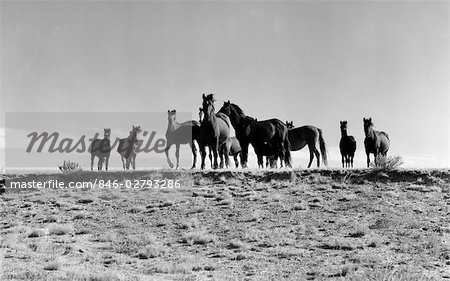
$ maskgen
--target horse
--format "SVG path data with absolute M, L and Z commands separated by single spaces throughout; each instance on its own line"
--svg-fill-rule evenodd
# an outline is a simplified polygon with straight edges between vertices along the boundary
M 320 167 L 320 154 L 322 157 L 323 165 L 327 165 L 327 156 L 326 145 L 323 136 L 322 130 L 316 127 L 311 125 L 307 125 L 300 127 L 294 128 L 293 121 L 290 122 L 286 121 L 286 125 L 288 129 L 288 135 L 290 146 L 291 151 L 299 151 L 307 145 L 309 149 L 310 155 L 310 160 L 308 166 L 309 169 L 313 161 L 315 155 L 317 159 L 317 167 Z M 319 143 L 320 153 L 316 147 L 317 142 Z
M 98 171 L 102 170 L 103 162 L 105 162 L 105 168 L 106 172 L 108 170 L 108 166 L 111 149 L 110 138 L 111 133 L 111 129 L 109 128 L 105 128 L 104 131 L 104 138 L 102 139 L 94 139 L 91 144 L 91 146 L 89 150 L 91 154 L 91 170 L 93 170 L 94 161 L 96 156 L 98 159 Z
M 224 168 L 224 158 L 227 169 L 229 165 L 229 150 L 231 144 L 229 140 L 230 136 L 230 121 L 229 117 L 222 113 L 215 113 L 214 103 L 215 101 L 212 93 L 207 96 L 204 93 L 202 97 L 203 98 L 202 109 L 204 117 L 200 127 L 201 141 L 201 149 L 202 161 L 201 168 L 204 169 L 205 165 L 205 158 L 206 154 L 205 147 L 208 146 L 213 153 L 214 159 L 213 169 L 218 169 L 217 157 L 220 156 L 220 168 Z
M 245 115 L 242 109 L 229 101 L 224 103 L 219 112 L 223 113 L 230 117 L 231 122 L 236 132 L 236 136 L 241 146 L 242 150 L 241 154 L 242 160 L 242 167 L 246 169 L 248 158 L 248 150 L 249 144 L 252 144 L 258 157 L 258 165 L 262 165 L 263 161 L 263 152 L 261 149 L 265 143 L 270 145 L 274 148 L 275 156 L 284 160 L 287 167 L 291 167 L 290 145 L 288 138 L 288 130 L 285 124 L 281 121 L 275 118 L 261 121 L 257 121 L 253 118 Z
M 342 167 L 353 167 L 353 162 L 354 156 L 356 149 L 356 141 L 354 137 L 347 134 L 347 121 L 340 121 L 341 139 L 339 145 L 341 155 L 342 163 Z
M 388 134 L 382 131 L 377 131 L 373 129 L 374 124 L 372 122 L 372 118 L 363 118 L 363 122 L 365 137 L 364 144 L 367 157 L 367 167 L 369 167 L 370 161 L 370 156 L 369 158 L 370 153 L 374 154 L 374 160 L 376 167 L 378 164 L 378 156 L 386 157 L 389 149 L 390 144 L 390 140 Z
M 136 151 L 138 140 L 138 135 L 139 135 L 141 131 L 140 126 L 134 127 L 136 126 L 133 126 L 129 136 L 126 138 L 120 139 L 119 142 L 117 150 L 121 157 L 123 168 L 128 170 L 130 167 L 131 163 L 134 170 L 135 168 Z
M 178 123 L 176 119 L 176 110 L 168 110 L 168 126 L 166 132 L 166 145 L 165 152 L 168 164 L 170 168 L 173 168 L 174 166 L 170 159 L 169 154 L 169 150 L 172 145 L 175 144 L 176 148 L 175 154 L 177 163 L 176 164 L 176 169 L 180 168 L 179 167 L 179 150 L 181 144 L 189 144 L 191 148 L 193 156 L 193 163 L 191 169 L 193 169 L 196 167 L 197 155 L 197 149 L 194 142 L 196 139 L 198 143 L 200 132 L 200 123 L 194 120 L 186 121 L 182 123 Z
M 230 137 L 229 140 L 229 145 L 230 149 L 229 152 L 229 156 L 233 156 L 235 163 L 235 167 L 238 168 L 239 166 L 238 156 L 242 154 L 241 153 L 242 149 L 238 140 L 236 137 Z M 201 123 L 203 119 L 203 112 L 202 108 L 199 108 L 199 122 Z M 209 151 L 209 157 L 211 164 L 211 168 L 212 166 L 212 152 L 210 148 Z

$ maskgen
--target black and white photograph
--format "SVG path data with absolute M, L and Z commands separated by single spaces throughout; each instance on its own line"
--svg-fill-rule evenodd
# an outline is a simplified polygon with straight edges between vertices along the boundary
M 371 280 L 375 281 L 450 280 L 450 1 L 307 0 L 255 1 L 58 0 L 26 1 L 0 0 L 0 280 L 186 280 Z

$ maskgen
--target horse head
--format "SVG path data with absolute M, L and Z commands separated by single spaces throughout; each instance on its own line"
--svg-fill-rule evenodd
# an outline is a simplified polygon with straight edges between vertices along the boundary
M 231 114 L 231 104 L 229 100 L 228 101 L 224 101 L 224 103 L 222 107 L 219 111 L 219 112 L 223 113 L 228 116 L 232 115 Z
M 174 122 L 175 120 L 176 122 L 176 110 L 169 110 L 167 111 L 168 115 L 168 118 L 169 124 Z
M 205 115 L 205 118 L 209 118 L 214 112 L 215 109 L 214 106 L 215 99 L 213 94 L 210 94 L 207 96 L 206 97 L 204 93 L 202 97 L 203 97 L 202 110 Z
M 111 129 L 109 128 L 105 128 L 104 131 L 104 138 L 106 139 L 110 139 L 111 131 Z
M 136 126 L 135 128 L 134 124 L 131 132 L 131 138 L 136 140 L 137 141 L 138 136 L 141 132 L 141 130 L 140 126 Z
M 370 129 L 372 128 L 374 124 L 372 122 L 372 118 L 367 118 L 369 119 L 363 118 L 364 131 L 366 135 L 368 134 Z

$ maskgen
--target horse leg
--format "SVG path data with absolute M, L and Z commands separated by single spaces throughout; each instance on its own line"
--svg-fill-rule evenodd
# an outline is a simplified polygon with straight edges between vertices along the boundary
M 219 146 L 218 154 L 219 154 L 220 161 L 219 168 L 222 169 L 224 168 L 224 158 L 225 144 L 223 144 Z
M 237 154 L 233 155 L 233 156 L 235 164 L 235 168 L 238 168 L 239 165 L 238 160 L 238 154 Z
M 174 168 L 172 167 L 174 166 L 170 159 L 169 154 L 169 150 L 172 145 L 172 143 L 167 143 L 166 145 L 165 152 L 168 164 L 170 168 Z
M 248 163 L 248 151 L 249 143 L 245 142 L 247 143 L 241 143 L 242 148 L 241 157 L 241 164 L 242 168 L 247 168 L 248 166 L 247 161 Z
M 192 169 L 194 169 L 196 167 L 197 155 L 197 151 L 194 141 L 193 141 L 189 143 L 193 154 L 193 164 L 191 168 Z
M 101 171 L 102 170 L 103 160 L 103 156 L 100 155 L 98 158 L 99 159 L 98 162 L 98 171 Z
M 206 150 L 206 145 L 205 147 L 204 143 L 199 143 L 200 154 L 201 158 L 201 167 L 199 167 L 203 170 L 205 167 Z
M 93 169 L 94 162 L 95 158 L 95 155 L 93 154 L 91 154 L 91 172 Z
M 179 169 L 179 154 L 180 144 L 176 144 L 176 153 L 175 151 L 176 161 L 177 161 L 176 164 L 176 169 Z
M 370 164 L 370 154 L 367 150 L 366 152 L 367 158 L 367 168 L 369 168 Z
M 133 169 L 134 171 L 136 167 L 135 163 L 136 157 L 137 156 L 135 152 L 133 156 L 132 157 L 132 161 Z
M 105 171 L 107 171 L 108 170 L 109 156 L 110 155 L 106 156 L 105 161 Z
M 308 146 L 310 154 L 310 160 L 307 168 L 311 168 L 310 167 L 312 163 L 314 158 L 314 154 L 313 150 L 311 146 Z
M 224 151 L 225 163 L 227 170 L 230 166 L 230 159 L 229 157 L 231 145 L 231 140 L 230 142 L 226 142 L 224 145 Z
M 210 150 L 211 148 L 213 153 L 214 159 L 213 169 L 217 169 L 218 167 L 218 163 L 217 159 L 218 155 L 218 145 L 219 139 L 216 137 L 215 137 L 212 142 L 210 148 Z
M 320 154 L 318 150 L 314 147 L 314 153 L 317 159 L 317 166 L 319 169 L 320 165 Z
M 341 156 L 342 168 L 346 167 L 344 165 L 346 161 L 345 162 L 345 158 L 344 154 L 341 154 Z
M 122 165 L 123 163 L 123 169 L 125 170 L 126 169 L 126 165 L 124 160 L 124 156 L 121 155 Z
M 130 159 L 132 158 L 126 158 L 125 161 L 125 169 L 128 170 L 129 169 Z
M 213 159 L 211 147 L 208 147 L 209 153 L 209 157 L 211 168 L 213 168 Z

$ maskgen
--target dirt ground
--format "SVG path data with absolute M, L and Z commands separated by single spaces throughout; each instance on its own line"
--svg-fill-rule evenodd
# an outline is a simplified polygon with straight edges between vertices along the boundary
M 264 170 L 182 171 L 82 172 L 67 174 L 36 174 L 6 175 L 6 192 L 0 195 L 0 280 L 450 280 L 450 170 L 333 170 L 321 169 L 316 170 Z M 68 182 L 98 182 L 93 188 L 41 189 L 11 189 L 11 182 L 33 182 L 53 181 Z M 178 182 L 177 187 L 154 188 L 155 182 L 164 179 Z M 122 187 L 101 187 L 99 181 L 121 183 Z M 151 183 L 153 187 L 143 186 Z

